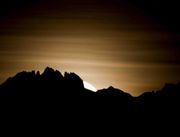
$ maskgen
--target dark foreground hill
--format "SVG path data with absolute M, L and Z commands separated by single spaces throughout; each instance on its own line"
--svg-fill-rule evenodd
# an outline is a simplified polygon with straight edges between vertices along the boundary
M 179 120 L 180 100 L 180 84 L 166 84 L 162 89 L 158 91 L 148 92 L 144 93 L 138 97 L 133 97 L 129 94 L 117 89 L 110 87 L 107 89 L 98 90 L 97 92 L 93 92 L 86 89 L 84 87 L 82 79 L 74 73 L 65 73 L 64 76 L 58 71 L 51 68 L 47 67 L 42 74 L 34 71 L 30 72 L 21 72 L 10 78 L 0 86 L 0 102 L 1 114 L 3 114 L 10 119 L 16 119 L 16 117 L 28 117 L 29 120 L 40 119 L 42 123 L 49 120 L 52 121 L 60 121 L 64 124 L 69 122 L 69 120 L 71 124 L 85 124 L 90 122 L 92 125 L 94 121 L 98 126 L 98 122 L 101 126 L 107 123 L 115 124 L 114 122 L 120 126 L 125 126 L 124 123 L 129 124 L 129 121 L 133 126 L 141 121 L 144 121 L 140 124 L 154 124 L 153 127 L 168 121 L 175 121 Z M 82 123 L 79 121 L 83 121 Z

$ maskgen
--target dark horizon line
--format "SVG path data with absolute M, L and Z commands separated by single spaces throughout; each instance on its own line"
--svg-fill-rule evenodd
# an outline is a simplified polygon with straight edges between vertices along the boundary
M 53 70 L 53 71 L 58 73 L 64 77 L 65 77 L 66 74 L 74 74 L 78 76 L 82 81 L 84 81 L 79 75 L 74 72 L 69 72 L 65 71 L 63 75 L 59 70 L 55 69 L 51 68 L 53 67 L 46 66 L 48 67 L 45 67 L 44 71 L 40 73 L 40 71 L 38 70 L 25 71 L 25 70 L 18 72 L 13 76 L 8 77 L 5 81 L 0 84 L 1 87 L 4 83 L 5 83 L 10 79 L 16 76 L 21 73 L 25 72 L 29 73 L 33 73 L 33 74 L 42 76 L 44 72 L 48 69 Z M 180 84 L 180 82 L 174 83 L 167 82 L 163 84 L 165 85 L 159 89 L 149 91 L 145 91 L 140 94 L 141 95 L 134 96 L 129 92 L 121 90 L 122 89 L 118 88 L 111 86 L 111 85 L 106 88 L 101 88 L 96 90 L 98 91 L 95 91 L 95 94 L 96 92 L 104 90 L 112 89 L 113 87 L 113 89 L 121 91 L 130 95 L 133 97 L 139 97 L 143 95 L 144 94 L 149 93 L 153 93 L 151 92 L 155 93 L 160 91 L 167 85 L 172 85 L 172 84 L 176 85 Z M 89 89 L 87 89 L 84 87 L 85 89 L 90 91 L 93 92 L 94 92 L 94 91 L 93 91 Z

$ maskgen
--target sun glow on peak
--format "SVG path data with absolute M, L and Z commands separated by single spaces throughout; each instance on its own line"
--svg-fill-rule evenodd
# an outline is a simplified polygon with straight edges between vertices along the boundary
M 97 90 L 94 86 L 89 83 L 85 81 L 83 81 L 84 86 L 85 88 L 94 92 L 98 91 Z

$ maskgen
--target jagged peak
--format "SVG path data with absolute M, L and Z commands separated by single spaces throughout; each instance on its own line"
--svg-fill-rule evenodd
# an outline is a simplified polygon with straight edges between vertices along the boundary
M 65 72 L 64 75 L 65 78 L 69 78 L 69 77 L 81 79 L 76 73 L 72 72 Z
M 61 74 L 62 73 L 57 70 L 54 70 L 54 69 L 50 67 L 46 67 L 44 71 L 41 76 L 50 77 L 57 77 L 61 78 L 64 76 Z
M 54 69 L 50 68 L 51 67 L 46 67 L 43 73 L 41 74 L 43 75 L 47 73 L 54 73 L 55 72 Z
M 60 71 L 56 70 L 55 69 L 55 73 L 58 75 L 56 76 L 63 77 L 62 73 Z
M 36 74 L 38 76 L 40 76 L 40 71 L 37 71 Z

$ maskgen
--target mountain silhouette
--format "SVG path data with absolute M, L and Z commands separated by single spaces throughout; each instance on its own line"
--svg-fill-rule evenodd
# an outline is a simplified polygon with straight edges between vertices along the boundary
M 166 83 L 162 89 L 158 91 L 146 92 L 137 97 L 134 97 L 127 93 L 121 90 L 115 88 L 111 86 L 109 88 L 105 89 L 98 90 L 97 92 L 93 92 L 89 90 L 84 88 L 83 81 L 77 74 L 73 73 L 69 73 L 65 72 L 63 76 L 58 70 L 54 70 L 48 66 L 41 75 L 39 71 L 35 72 L 36 71 L 27 72 L 25 71 L 18 73 L 13 77 L 8 78 L 0 87 L 0 96 L 1 100 L 18 100 L 16 99 L 29 101 L 33 99 L 36 101 L 42 100 L 46 98 L 54 100 L 56 99 L 58 100 L 62 99 L 63 100 L 77 100 L 77 102 L 80 100 L 95 102 L 96 101 L 106 103 L 106 102 L 120 105 L 123 104 L 129 104 L 129 105 L 147 108 L 149 107 L 156 108 L 160 105 L 162 106 L 167 103 L 172 105 L 180 103 L 180 83 L 176 84 L 171 84 Z
M 28 115 L 30 121 L 40 119 L 43 124 L 44 118 L 48 121 L 60 121 L 64 124 L 68 122 L 73 123 L 78 123 L 82 125 L 89 123 L 93 124 L 94 121 L 97 125 L 95 126 L 105 126 L 104 123 L 108 123 L 113 125 L 116 124 L 123 128 L 127 124 L 133 125 L 136 123 L 143 125 L 150 125 L 156 123 L 153 127 L 162 126 L 164 121 L 169 122 L 179 119 L 180 99 L 180 83 L 176 84 L 166 84 L 161 90 L 149 92 L 146 92 L 137 97 L 134 97 L 127 93 L 121 90 L 111 87 L 93 92 L 85 88 L 83 84 L 83 80 L 75 73 L 69 73 L 65 72 L 63 76 L 58 70 L 47 67 L 41 75 L 39 71 L 35 72 L 35 71 L 28 72 L 24 71 L 16 74 L 16 75 L 7 79 L 0 87 L 0 104 L 1 112 L 5 113 L 3 117 L 7 117 L 13 120 L 12 115 L 13 113 L 13 117 L 27 117 Z

